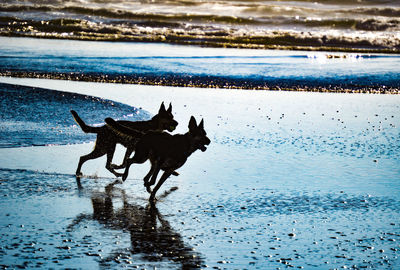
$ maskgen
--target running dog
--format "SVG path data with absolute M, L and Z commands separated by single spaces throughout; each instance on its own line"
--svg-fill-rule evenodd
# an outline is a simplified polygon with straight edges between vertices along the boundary
M 178 124 L 178 122 L 174 120 L 172 113 L 172 105 L 170 104 L 168 109 L 165 109 L 164 103 L 162 103 L 157 114 L 151 120 L 145 121 L 122 121 L 124 120 L 117 121 L 118 124 L 131 130 L 135 130 L 134 134 L 126 133 L 131 137 L 118 136 L 107 124 L 99 127 L 88 126 L 78 115 L 76 111 L 72 110 L 70 111 L 77 123 L 85 133 L 93 133 L 97 134 L 95 146 L 92 152 L 86 155 L 80 157 L 80 158 L 76 172 L 77 177 L 82 175 L 81 170 L 83 163 L 89 160 L 98 158 L 106 154 L 107 154 L 106 168 L 117 177 L 122 176 L 122 174 L 115 171 L 115 169 L 120 169 L 126 167 L 127 160 L 135 149 L 138 138 L 136 135 L 142 136 L 145 132 L 153 131 L 160 132 L 164 130 L 167 130 L 171 132 L 175 129 Z M 112 161 L 117 142 L 121 144 L 127 148 L 122 164 L 118 166 L 111 163 Z
M 140 137 L 136 145 L 135 155 L 131 158 L 128 158 L 126 167 L 122 178 L 124 182 L 128 175 L 130 165 L 134 163 L 143 163 L 149 159 L 151 163 L 151 167 L 149 172 L 144 178 L 144 184 L 150 195 L 149 201 L 155 201 L 155 195 L 158 190 L 170 175 L 175 173 L 175 170 L 183 166 L 189 156 L 198 149 L 203 152 L 207 150 L 206 145 L 210 145 L 210 140 L 206 135 L 204 128 L 204 123 L 203 119 L 198 126 L 193 115 L 188 123 L 189 131 L 184 134 L 171 135 L 165 132 L 149 132 L 144 135 L 140 133 L 122 125 L 110 118 L 105 119 L 105 122 L 118 134 L 122 133 L 128 136 Z M 150 186 L 155 184 L 160 169 L 165 171 L 152 191 Z

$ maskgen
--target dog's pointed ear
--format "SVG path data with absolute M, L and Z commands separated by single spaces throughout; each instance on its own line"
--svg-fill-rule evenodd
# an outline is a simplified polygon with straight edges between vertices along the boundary
M 165 106 L 163 101 L 160 106 L 159 113 L 165 112 L 166 111 Z
M 192 130 L 197 128 L 197 123 L 194 117 L 192 116 L 191 116 L 188 127 L 189 127 L 189 130 Z
M 172 104 L 170 103 L 168 108 L 167 111 L 168 113 L 172 113 Z
M 108 116 L 105 120 L 106 124 L 111 125 L 113 125 L 115 122 L 115 120 L 109 117 Z
M 204 129 L 204 119 L 202 119 L 198 127 L 202 129 Z

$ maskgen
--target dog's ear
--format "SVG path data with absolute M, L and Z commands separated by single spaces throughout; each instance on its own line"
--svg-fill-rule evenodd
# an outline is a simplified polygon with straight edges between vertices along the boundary
M 192 116 L 191 116 L 188 127 L 189 127 L 189 130 L 193 130 L 197 128 L 197 123 L 194 117 Z
M 198 127 L 202 129 L 204 129 L 204 120 L 202 119 Z
M 161 113 L 166 111 L 164 104 L 164 102 L 162 102 L 160 106 L 159 113 Z
M 111 125 L 113 125 L 115 122 L 115 120 L 109 117 L 108 116 L 105 120 L 106 124 Z
M 168 113 L 172 113 L 172 104 L 170 103 L 168 108 L 167 111 Z

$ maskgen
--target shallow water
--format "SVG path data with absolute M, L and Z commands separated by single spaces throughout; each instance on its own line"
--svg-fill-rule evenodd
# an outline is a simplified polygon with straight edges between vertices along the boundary
M 173 100 L 173 110 L 179 123 L 177 132 L 186 132 L 185 122 L 192 115 L 205 118 L 205 127 L 212 142 L 205 153 L 194 153 L 179 171 L 179 176 L 169 178 L 158 194 L 157 209 L 149 209 L 147 203 L 148 196 L 140 180 L 146 173 L 147 165 L 133 165 L 128 180 L 123 184 L 109 185 L 116 180 L 104 168 L 104 159 L 89 162 L 82 168 L 86 176 L 78 182 L 73 175 L 79 156 L 88 151 L 92 144 L 13 148 L 0 148 L 1 180 L 0 209 L 2 217 L 0 227 L 0 257 L 3 264 L 14 267 L 23 266 L 30 268 L 122 268 L 126 267 L 176 269 L 195 267 L 229 269 L 270 269 L 292 267 L 308 269 L 362 268 L 379 269 L 396 269 L 399 265 L 400 218 L 399 151 L 400 105 L 398 96 L 329 94 L 186 89 L 144 86 L 26 80 L 32 85 L 50 85 L 55 89 L 86 94 L 92 93 L 115 102 L 124 101 L 133 107 L 158 108 L 160 100 Z M 4 78 L 1 81 L 18 81 Z M 115 157 L 121 158 L 123 151 Z
M 134 267 L 147 268 L 174 268 L 180 265 L 188 268 L 202 263 L 202 258 L 188 244 L 183 241 L 181 236 L 155 208 L 149 209 L 144 200 L 140 204 L 130 202 L 124 190 L 107 185 L 110 179 L 95 179 L 85 182 L 85 189 L 72 175 L 42 173 L 26 170 L 9 170 L 1 169 L 1 213 L 3 217 L 1 223 L 0 258 L 2 267 L 21 268 L 101 268 L 101 269 Z
M 76 110 L 81 117 L 88 125 L 100 125 L 104 124 L 104 118 L 111 116 L 116 119 L 123 119 L 135 121 L 146 120 L 150 118 L 149 114 L 142 110 L 116 102 L 109 100 L 82 95 L 55 91 L 50 91 L 45 89 L 12 85 L 8 84 L 0 84 L 0 100 L 1 104 L 0 117 L 0 148 L 7 147 L 14 147 L 56 144 L 65 144 L 85 142 L 91 141 L 95 139 L 95 134 L 85 134 L 75 122 L 69 112 L 71 109 Z
M 0 37 L 0 75 L 7 76 L 45 78 L 102 82 L 110 82 L 178 86 L 248 89 L 261 89 L 333 92 L 361 92 L 398 93 L 400 86 L 400 72 L 398 68 L 400 59 L 397 55 L 359 54 L 335 54 L 324 52 L 314 52 L 203 48 L 162 44 L 131 43 L 117 42 L 89 42 Z
M 118 269 L 127 267 L 175 269 L 199 267 L 223 269 L 240 268 L 260 269 L 283 267 L 303 267 L 307 269 L 333 269 L 345 266 L 349 268 L 394 269 L 399 265 L 399 248 L 400 235 L 398 190 L 390 193 L 394 183 L 385 187 L 382 194 L 376 191 L 379 184 L 372 188 L 345 187 L 352 179 L 341 179 L 347 172 L 342 168 L 337 168 L 341 173 L 336 177 L 320 178 L 309 188 L 312 178 L 290 179 L 294 172 L 286 168 L 287 176 L 276 180 L 274 175 L 259 176 L 266 170 L 257 169 L 246 173 L 229 173 L 233 168 L 223 168 L 228 160 L 219 162 L 219 166 L 211 166 L 199 156 L 191 164 L 203 163 L 206 167 L 204 172 L 192 167 L 183 172 L 183 177 L 169 179 L 158 196 L 157 209 L 148 208 L 146 193 L 140 182 L 133 179 L 123 185 L 109 185 L 115 180 L 111 178 L 82 178 L 78 183 L 73 175 L 21 170 L 1 169 L 1 212 L 6 218 L 1 221 L 0 257 L 3 265 L 14 267 L 39 268 L 76 268 L 85 267 Z M 285 169 L 271 163 L 272 170 Z M 316 167 L 310 174 L 321 170 Z M 304 185 L 301 180 L 307 181 L 309 185 Z M 324 181 L 336 182 L 326 185 Z M 194 169 L 196 176 L 189 174 Z M 280 158 L 280 154 L 270 158 Z M 364 177 L 363 182 L 370 182 Z

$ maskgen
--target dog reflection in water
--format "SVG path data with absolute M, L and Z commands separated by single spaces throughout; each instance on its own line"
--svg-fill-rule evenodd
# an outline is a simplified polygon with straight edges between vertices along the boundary
M 182 269 L 199 269 L 204 263 L 200 255 L 184 242 L 181 235 L 174 230 L 169 223 L 160 213 L 154 204 L 150 203 L 146 206 L 140 206 L 128 202 L 124 190 L 114 188 L 113 184 L 109 184 L 106 188 L 104 193 L 98 193 L 91 197 L 93 208 L 93 215 L 83 214 L 79 215 L 70 226 L 72 230 L 83 221 L 94 220 L 102 224 L 108 229 L 119 230 L 130 233 L 131 247 L 130 254 L 126 254 L 127 248 L 121 248 L 101 260 L 101 264 L 109 267 L 112 263 L 125 256 L 139 255 L 144 263 L 149 262 L 173 262 L 174 264 L 180 264 Z M 159 197 L 165 197 L 178 188 L 171 188 Z M 122 200 L 122 205 L 119 209 L 113 206 Z

